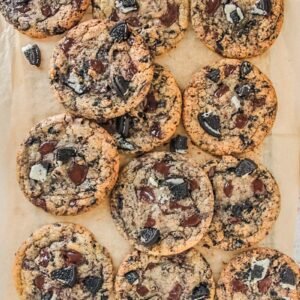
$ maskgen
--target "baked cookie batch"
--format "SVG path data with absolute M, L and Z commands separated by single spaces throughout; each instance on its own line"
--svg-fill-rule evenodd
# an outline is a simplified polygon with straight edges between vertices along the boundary
M 93 19 L 78 24 L 90 4 L 87 0 L 52 1 L 38 0 L 0 2 L 0 11 L 9 23 L 21 32 L 37 39 L 67 32 L 54 49 L 50 67 L 50 83 L 54 94 L 68 113 L 50 117 L 32 128 L 20 148 L 17 158 L 17 171 L 20 187 L 30 202 L 48 213 L 64 216 L 82 213 L 109 199 L 111 206 L 111 214 L 120 233 L 128 240 L 135 250 L 124 259 L 114 280 L 112 263 L 108 253 L 85 227 L 69 223 L 54 223 L 38 229 L 23 244 L 17 252 L 14 269 L 15 283 L 21 299 L 33 300 L 98 299 L 206 300 L 253 300 L 260 299 L 295 300 L 300 298 L 300 269 L 292 259 L 274 249 L 252 247 L 264 239 L 272 228 L 280 212 L 280 192 L 274 177 L 261 163 L 249 158 L 247 152 L 256 149 L 270 132 L 276 117 L 277 107 L 276 93 L 271 81 L 255 65 L 244 59 L 262 54 L 274 43 L 282 28 L 284 9 L 283 0 L 166 0 L 92 0 Z M 170 50 L 182 39 L 188 26 L 189 14 L 196 34 L 209 48 L 225 58 L 205 67 L 195 74 L 182 94 L 171 72 L 154 62 L 155 57 Z M 245 250 L 232 259 L 224 268 L 216 285 L 209 265 L 199 251 L 192 247 L 198 245 L 225 250 Z M 193 144 L 216 157 L 202 165 L 187 157 L 189 141 L 185 135 L 174 135 L 182 116 L 184 127 Z M 31 64 L 40 66 L 40 51 L 37 45 L 28 45 L 22 50 Z M 121 171 L 119 154 L 131 160 Z M 170 141 L 170 151 L 152 151 Z

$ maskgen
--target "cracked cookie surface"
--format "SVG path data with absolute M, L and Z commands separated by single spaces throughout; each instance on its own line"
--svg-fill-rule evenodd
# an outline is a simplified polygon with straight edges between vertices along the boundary
M 188 299 L 195 300 L 199 299 L 206 300 L 213 300 L 215 293 L 215 285 L 210 267 L 200 253 L 195 250 L 190 250 L 182 254 L 170 257 L 162 257 L 152 256 L 136 251 L 129 255 L 120 266 L 116 279 L 116 293 L 117 299 L 123 300 L 128 299 L 145 299 L 168 300 L 179 300 Z
M 117 227 L 133 246 L 139 250 L 155 255 L 169 255 L 182 252 L 192 247 L 199 242 L 208 229 L 212 218 L 214 198 L 211 185 L 207 176 L 201 168 L 179 154 L 164 152 L 155 152 L 133 160 L 125 168 L 121 174 L 112 195 L 111 204 L 112 215 Z
M 115 23 L 97 20 L 89 20 L 72 29 L 60 42 L 56 47 L 52 57 L 50 74 L 51 84 L 55 94 L 67 111 L 75 115 L 82 116 L 89 119 L 104 120 L 120 116 L 124 114 L 141 103 L 149 91 L 153 75 L 153 68 L 150 53 L 140 36 L 132 33 L 124 22 Z
M 275 180 L 271 174 L 266 168 L 250 159 L 239 159 L 225 155 L 221 160 L 214 160 L 209 162 L 204 165 L 204 169 L 210 177 L 215 197 L 215 201 L 214 216 L 207 234 L 203 239 L 204 245 L 219 248 L 225 250 L 235 250 L 250 247 L 264 239 L 271 229 L 275 222 L 279 214 L 280 208 L 280 194 L 278 186 Z
M 288 256 L 276 250 L 265 248 L 256 248 L 240 254 L 231 260 L 225 267 L 222 272 L 218 283 L 217 292 L 217 296 L 219 300 L 267 300 L 271 299 L 286 300 L 297 300 L 300 296 L 300 273 L 299 266 Z
M 113 269 L 111 259 L 105 248 L 98 244 L 93 235 L 88 230 L 81 226 L 69 223 L 55 223 L 53 224 L 44 226 L 34 232 L 22 245 L 16 254 L 14 270 L 14 277 L 16 286 L 21 299 L 26 300 L 49 300 L 53 299 L 60 300 L 91 299 L 95 300 L 112 299 L 113 279 Z
M 35 38 L 43 38 L 48 36 L 61 34 L 79 23 L 90 3 L 90 0 L 21 0 L 5 0 L 0 2 L 0 11 L 8 22 L 12 24 L 16 29 L 25 34 Z
M 87 210 L 97 205 L 107 197 L 115 183 L 118 175 L 119 165 L 119 158 L 114 140 L 107 132 L 96 124 L 90 121 L 65 115 L 57 115 L 40 122 L 32 129 L 22 145 L 17 158 L 17 169 L 19 184 L 25 195 L 33 204 L 52 214 L 61 215 L 74 215 Z
M 244 61 L 228 59 L 224 59 L 212 65 L 204 67 L 197 73 L 193 77 L 184 94 L 183 121 L 186 130 L 195 144 L 205 151 L 209 152 L 216 155 L 239 154 L 253 149 L 259 145 L 270 132 L 276 117 L 277 109 L 277 100 L 276 93 L 270 80 L 256 67 L 248 61 Z
M 139 33 L 144 39 L 152 54 L 159 55 L 173 48 L 183 37 L 188 26 L 189 8 L 189 4 L 188 0 L 157 0 L 153 1 L 147 0 L 93 0 L 93 13 L 94 17 L 103 19 L 108 18 L 113 21 L 123 20 L 135 31 Z
M 142 103 L 138 107 L 133 109 L 125 115 L 101 124 L 106 130 L 114 136 L 117 142 L 118 149 L 127 153 L 136 153 L 147 152 L 158 146 L 162 145 L 171 138 L 180 122 L 182 101 L 181 93 L 172 74 L 160 65 L 155 64 L 153 81 L 149 92 Z
M 231 0 L 227 1 L 221 0 L 191 0 L 191 16 L 192 24 L 197 35 L 210 49 L 226 57 L 237 58 L 243 58 L 256 56 L 261 54 L 269 48 L 276 40 L 282 28 L 284 12 L 284 0 Z

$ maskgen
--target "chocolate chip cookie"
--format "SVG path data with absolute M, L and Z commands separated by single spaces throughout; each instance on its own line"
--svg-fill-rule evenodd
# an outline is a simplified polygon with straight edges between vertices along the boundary
M 224 250 L 233 250 L 250 247 L 264 239 L 271 229 L 279 214 L 280 208 L 280 195 L 278 186 L 274 178 L 266 168 L 254 161 L 246 158 L 240 159 L 228 156 L 224 156 L 221 160 L 213 160 L 204 165 L 204 169 L 209 176 L 213 187 L 215 198 L 215 207 L 214 216 L 207 234 L 203 239 L 203 242 L 206 246 L 220 248 Z
M 49 225 L 43 226 L 32 234 L 22 245 L 16 254 L 14 272 L 15 284 L 21 299 L 27 300 L 40 299 L 44 300 L 59 299 L 112 299 L 113 279 L 113 269 L 111 260 L 105 248 L 98 244 L 94 237 L 88 230 L 81 226 L 69 223 L 57 223 Z
M 296 300 L 300 299 L 300 271 L 298 265 L 291 258 L 284 254 L 272 249 L 262 248 L 256 248 L 240 254 L 229 262 L 223 270 L 217 288 L 217 295 L 219 300 L 266 300 L 270 299 L 279 300 Z
M 86 118 L 100 120 L 114 118 L 124 114 L 142 102 L 150 88 L 153 75 L 153 68 L 150 54 L 141 37 L 131 32 L 125 22 L 113 23 L 108 21 L 88 20 L 69 31 L 65 38 L 61 40 L 55 49 L 53 55 L 50 72 L 51 84 L 56 95 L 67 111 L 75 115 L 82 116 Z
M 119 180 L 113 192 L 111 203 L 112 216 L 119 230 L 137 249 L 155 255 L 170 255 L 182 252 L 196 245 L 207 231 L 213 215 L 213 194 L 211 185 L 208 178 L 201 168 L 197 165 L 178 154 L 163 152 L 155 152 L 133 160 L 128 164 L 120 175 Z
M 195 250 L 190 250 L 187 252 L 176 256 L 168 257 L 149 256 L 146 254 L 136 251 L 127 257 L 120 267 L 116 279 L 116 287 L 117 299 L 145 299 L 168 300 L 174 300 L 187 299 L 196 300 L 200 299 L 213 300 L 215 293 L 215 285 L 210 267 L 200 253 Z
M 244 61 L 224 59 L 210 66 L 206 66 L 194 75 L 184 94 L 183 122 L 185 127 L 193 142 L 205 151 L 209 152 L 216 155 L 239 154 L 253 149 L 261 143 L 271 130 L 277 113 L 277 99 L 275 91 L 270 80 L 256 67 L 248 61 Z
M 158 0 L 152 1 L 146 0 L 93 0 L 93 13 L 94 17 L 103 19 L 108 18 L 113 21 L 125 21 L 131 29 L 139 33 L 144 39 L 151 51 L 155 55 L 159 55 L 173 48 L 183 37 L 188 26 L 189 6 L 189 0 Z
M 154 76 L 150 91 L 143 101 L 138 107 L 133 109 L 128 113 L 120 117 L 113 119 L 101 124 L 106 129 L 115 136 L 119 150 L 126 152 L 134 153 L 147 152 L 169 140 L 174 133 L 180 121 L 181 113 L 182 100 L 180 91 L 172 74 L 167 70 L 161 66 L 156 64 L 154 67 Z
M 238 58 L 243 58 L 256 56 L 261 54 L 269 48 L 276 40 L 282 28 L 284 12 L 284 0 L 229 0 L 225 1 L 221 0 L 191 0 L 191 14 L 192 24 L 197 35 L 210 49 L 225 57 Z
M 89 5 L 90 1 L 88 0 L 56 0 L 52 1 L 46 0 L 6 0 L 4 1 L 0 1 L 0 11 L 7 21 L 13 25 L 16 29 L 25 34 L 35 38 L 44 38 L 48 36 L 56 35 L 64 33 L 67 30 L 73 27 L 79 23 Z
M 17 158 L 17 167 L 19 183 L 26 197 L 35 205 L 50 213 L 58 215 L 75 215 L 97 205 L 101 201 L 109 194 L 116 181 L 119 167 L 119 157 L 112 137 L 103 129 L 96 124 L 90 121 L 65 115 L 58 115 L 42 121 L 33 128 L 22 145 Z

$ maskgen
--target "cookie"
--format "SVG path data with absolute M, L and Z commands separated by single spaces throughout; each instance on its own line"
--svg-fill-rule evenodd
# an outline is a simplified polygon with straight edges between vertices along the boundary
M 57 299 L 112 299 L 113 279 L 113 269 L 111 259 L 105 248 L 98 244 L 91 232 L 81 226 L 69 223 L 56 223 L 49 225 L 43 226 L 32 234 L 22 245 L 16 254 L 14 269 L 15 284 L 21 299 L 27 300 L 40 299 L 44 300 Z
M 130 32 L 126 23 L 122 22 L 116 24 L 108 21 L 89 20 L 72 29 L 59 43 L 56 47 L 53 54 L 50 73 L 51 85 L 55 94 L 67 111 L 75 115 L 84 117 L 89 119 L 102 120 L 114 118 L 123 115 L 142 102 L 150 88 L 153 75 L 153 68 L 150 53 L 140 36 Z
M 147 152 L 158 146 L 162 145 L 171 138 L 180 122 L 182 101 L 181 93 L 172 74 L 167 70 L 161 66 L 156 64 L 154 67 L 154 76 L 150 91 L 143 101 L 138 107 L 133 109 L 127 114 L 102 124 L 103 127 L 113 134 L 117 142 L 118 149 L 124 152 L 135 153 Z
M 215 209 L 213 219 L 207 234 L 203 239 L 204 245 L 219 248 L 225 250 L 235 250 L 250 247 L 264 239 L 271 229 L 279 214 L 280 208 L 280 194 L 278 186 L 275 180 L 271 174 L 266 168 L 254 161 L 247 158 L 238 159 L 230 156 L 225 156 L 221 159 L 211 161 L 204 165 L 204 169 L 210 177 L 215 197 Z
M 120 267 L 116 279 L 115 287 L 117 299 L 145 299 L 168 300 L 174 300 L 187 299 L 196 300 L 200 299 L 213 300 L 215 293 L 215 285 L 210 267 L 200 253 L 195 250 L 189 250 L 188 252 L 176 256 L 166 257 L 149 256 L 146 254 L 136 251 L 127 257 Z
M 14 27 L 22 33 L 35 38 L 44 38 L 48 36 L 61 34 L 78 24 L 90 4 L 90 0 L 66 0 L 62 1 L 54 0 L 56 1 L 34 0 L 8 0 L 4 1 L 0 1 L 0 11 L 5 18 L 7 22 L 11 23 Z
M 175 47 L 179 41 L 183 38 L 185 32 L 188 26 L 189 10 L 189 0 L 159 0 L 155 1 L 133 0 L 93 0 L 93 14 L 95 18 L 99 18 L 101 19 L 108 18 L 113 21 L 125 21 L 131 28 L 142 36 L 153 55 L 159 55 Z
M 193 27 L 197 35 L 205 44 L 210 49 L 225 57 L 234 58 L 245 58 L 260 55 L 272 46 L 281 31 L 284 17 L 284 0 L 237 0 L 233 1 L 209 0 L 191 0 L 191 18 Z
M 213 193 L 208 177 L 198 165 L 178 154 L 163 152 L 155 152 L 135 159 L 128 164 L 120 175 L 112 195 L 111 204 L 112 216 L 118 228 L 123 235 L 136 249 L 154 255 L 170 255 L 180 253 L 192 247 L 199 242 L 208 229 L 213 215 Z
M 239 154 L 253 149 L 259 145 L 270 132 L 276 117 L 277 109 L 277 99 L 275 91 L 270 80 L 255 66 L 247 61 L 224 59 L 210 66 L 206 66 L 194 75 L 184 94 L 183 122 L 185 127 L 193 142 L 203 150 L 216 155 L 220 155 Z
M 49 118 L 39 123 L 32 129 L 22 145 L 17 158 L 17 171 L 19 184 L 25 195 L 33 204 L 52 214 L 61 215 L 74 215 L 94 207 L 107 197 L 116 181 L 119 167 L 119 157 L 112 137 L 103 129 L 96 124 L 90 121 L 65 115 L 59 115 Z
M 217 289 L 217 295 L 219 300 L 257 300 L 255 299 L 266 300 L 270 299 L 279 300 L 296 300 L 300 299 L 300 269 L 296 262 L 286 255 L 275 250 L 266 248 L 256 248 L 240 254 L 234 258 L 226 265 L 221 274 Z

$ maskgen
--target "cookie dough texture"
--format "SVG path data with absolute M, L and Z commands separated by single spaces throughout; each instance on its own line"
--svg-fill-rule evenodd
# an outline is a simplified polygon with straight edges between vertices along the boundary
M 129 111 L 143 101 L 149 90 L 153 75 L 153 68 L 149 51 L 140 36 L 131 33 L 127 25 L 121 22 L 116 24 L 108 21 L 89 20 L 72 29 L 59 43 L 55 48 L 52 59 L 50 73 L 51 85 L 56 96 L 67 111 L 75 115 L 97 120 L 104 120 L 120 116 Z
M 189 84 L 184 93 L 183 123 L 187 132 L 195 144 L 203 150 L 216 155 L 239 154 L 253 149 L 259 145 L 270 132 L 276 117 L 277 109 L 277 100 L 276 93 L 270 80 L 255 66 L 247 61 L 224 59 L 212 65 L 205 67 L 195 74 Z
M 245 58 L 260 55 L 268 49 L 276 40 L 281 30 L 284 16 L 284 0 L 239 0 L 235 1 L 207 0 L 191 0 L 191 16 L 192 24 L 197 35 L 210 49 L 225 57 L 234 58 Z
M 225 250 L 235 250 L 250 247 L 264 239 L 271 229 L 275 222 L 279 214 L 280 208 L 280 194 L 278 186 L 275 180 L 269 171 L 263 166 L 252 160 L 243 158 L 239 159 L 225 155 L 222 159 L 211 161 L 204 165 L 204 169 L 210 177 L 215 197 L 215 209 L 213 219 L 207 234 L 202 241 L 206 246 L 219 248 Z
M 199 242 L 208 229 L 212 218 L 214 200 L 211 185 L 208 178 L 199 166 L 178 154 L 163 152 L 157 152 L 135 159 L 128 164 L 120 175 L 112 196 L 111 203 L 112 216 L 118 228 L 125 238 L 137 249 L 153 255 L 170 255 L 182 252 L 192 247 Z
M 83 16 L 90 3 L 90 0 L 66 0 L 60 1 L 56 0 L 52 1 L 46 0 L 27 0 L 22 1 L 12 0 L 0 1 L 0 11 L 7 21 L 13 25 L 16 29 L 25 34 L 34 38 L 44 38 L 48 36 L 56 35 L 64 33 L 67 30 L 77 25 Z
M 210 267 L 200 253 L 195 250 L 191 250 L 186 253 L 171 257 L 162 257 L 152 256 L 136 251 L 128 256 L 120 267 L 116 279 L 116 299 L 154 299 L 161 300 L 200 299 L 213 300 L 215 293 L 215 286 Z
M 111 259 L 107 251 L 96 241 L 94 237 L 88 230 L 81 226 L 69 223 L 56 223 L 49 225 L 43 226 L 32 234 L 22 245 L 16 254 L 14 269 L 14 275 L 15 283 L 20 299 L 29 300 L 52 299 L 89 299 L 93 300 L 112 299 L 113 279 L 113 269 Z
M 274 299 L 283 300 L 287 299 L 292 300 L 296 300 L 300 298 L 300 273 L 299 266 L 291 258 L 284 254 L 272 249 L 262 248 L 256 248 L 240 254 L 234 258 L 226 265 L 221 274 L 217 289 L 217 296 L 219 300 L 254 300 L 258 299 L 263 300 Z
M 32 129 L 22 145 L 17 157 L 17 171 L 19 184 L 25 195 L 33 204 L 52 214 L 61 215 L 74 215 L 94 207 L 107 197 L 116 181 L 119 168 L 119 157 L 112 137 L 95 123 L 79 118 L 75 118 L 68 115 L 57 115 L 40 122 Z
M 102 19 L 109 18 L 110 20 L 117 21 L 121 20 L 126 22 L 130 27 L 133 30 L 139 33 L 144 39 L 152 54 L 159 55 L 175 47 L 178 42 L 182 39 L 188 26 L 189 10 L 189 0 L 159 0 L 153 1 L 145 0 L 93 0 L 93 17 Z
M 154 148 L 163 144 L 169 140 L 175 132 L 180 120 L 181 114 L 182 100 L 181 93 L 173 76 L 169 71 L 161 66 L 156 64 L 154 68 L 154 75 L 152 84 L 149 92 L 142 103 L 138 107 L 133 109 L 125 115 L 101 124 L 106 129 L 115 137 L 119 150 L 123 152 L 134 153 L 148 152 Z

